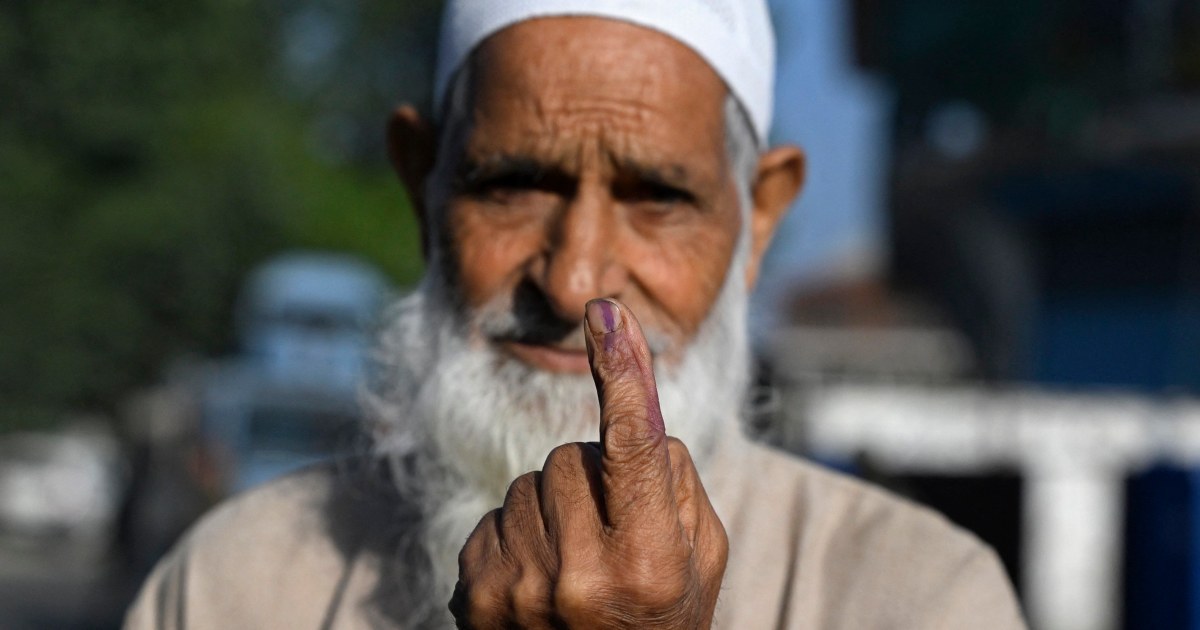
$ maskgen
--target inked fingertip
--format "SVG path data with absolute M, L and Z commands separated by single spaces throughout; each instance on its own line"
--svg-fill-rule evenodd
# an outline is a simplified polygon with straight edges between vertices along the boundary
M 614 332 L 620 329 L 623 322 L 623 318 L 620 307 L 613 301 L 608 299 L 596 299 L 589 302 L 586 307 L 586 320 L 590 331 L 594 334 L 606 334 Z

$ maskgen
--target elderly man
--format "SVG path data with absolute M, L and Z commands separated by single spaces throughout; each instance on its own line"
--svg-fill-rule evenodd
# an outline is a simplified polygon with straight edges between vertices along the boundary
M 804 159 L 798 148 L 762 149 L 769 124 L 773 63 L 770 27 L 762 0 L 450 0 L 439 59 L 437 125 L 427 124 L 411 107 L 397 109 L 389 130 L 392 159 L 420 211 L 429 273 L 417 292 L 396 306 L 381 342 L 381 372 L 369 395 L 375 453 L 291 476 L 233 500 L 206 517 L 156 569 L 127 618 L 128 628 L 342 628 L 377 627 L 552 628 L 1017 628 L 1023 625 L 1010 587 L 992 551 L 938 516 L 886 493 L 745 441 L 737 427 L 747 383 L 746 302 L 773 229 L 803 183 Z

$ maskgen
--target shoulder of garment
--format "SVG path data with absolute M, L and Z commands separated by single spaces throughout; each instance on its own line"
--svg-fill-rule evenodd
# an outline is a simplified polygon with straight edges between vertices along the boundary
M 195 524 L 153 570 L 126 617 L 126 630 L 182 630 L 190 628 L 326 628 L 349 597 L 362 597 L 347 590 L 365 557 L 373 561 L 387 556 L 395 533 L 412 522 L 377 464 L 363 457 L 313 466 L 223 501 Z
M 951 523 L 940 514 L 876 486 L 773 449 L 745 442 L 716 456 L 705 483 L 730 538 L 730 556 L 717 617 L 723 628 L 745 627 L 858 629 L 863 628 L 1025 628 L 1012 585 L 993 550 L 973 535 Z

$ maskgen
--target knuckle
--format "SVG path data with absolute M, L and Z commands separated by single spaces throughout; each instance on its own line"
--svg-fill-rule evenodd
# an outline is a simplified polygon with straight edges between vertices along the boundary
M 538 480 L 539 474 L 536 472 L 530 472 L 519 476 L 509 485 L 504 502 L 504 506 L 506 510 L 510 508 L 520 506 L 536 499 L 538 492 Z
M 728 537 L 723 525 L 714 515 L 708 522 L 708 526 L 704 529 L 707 533 L 707 544 L 702 544 L 699 549 L 704 554 L 700 557 L 705 558 L 702 566 L 706 575 L 722 576 L 727 565 L 729 549 Z
M 712 525 L 714 543 L 713 547 L 717 550 L 723 567 L 728 557 L 729 547 L 729 542 L 726 530 L 723 525 L 714 514 Z
M 582 448 L 584 445 L 580 443 L 569 443 L 558 446 L 551 450 L 544 464 L 543 471 L 550 474 L 566 476 L 575 474 L 581 469 L 583 458 Z
M 667 445 L 672 461 L 678 465 L 684 466 L 689 468 L 693 466 L 693 462 L 689 449 L 685 443 L 676 437 L 667 437 Z
M 690 496 L 695 493 L 692 487 L 696 482 L 696 476 L 693 463 L 688 449 L 684 443 L 676 438 L 670 437 L 667 444 L 671 469 L 674 480 L 678 490 L 682 490 L 685 495 Z
M 617 579 L 616 586 L 626 599 L 640 607 L 651 610 L 668 606 L 681 599 L 695 581 L 695 571 L 686 553 L 671 551 L 664 556 L 658 555 L 641 554 L 626 559 Z
M 549 603 L 549 585 L 545 578 L 539 573 L 533 572 L 526 572 L 512 585 L 510 597 L 518 625 L 527 626 L 533 625 L 545 616 Z
M 465 610 L 468 594 L 466 586 L 461 579 L 455 585 L 453 594 L 447 606 L 453 617 L 458 621 L 465 621 L 466 610 Z
M 450 601 L 449 608 L 459 628 L 481 629 L 491 627 L 499 612 L 504 610 L 504 602 L 492 584 L 485 582 L 465 582 L 460 580 L 455 589 L 454 595 Z
M 504 609 L 504 604 L 493 589 L 472 589 L 467 598 L 466 607 L 466 618 L 472 628 L 484 628 L 489 626 L 489 620 L 496 618 L 498 613 Z
M 606 446 L 619 449 L 624 452 L 636 452 L 646 449 L 653 449 L 657 447 L 662 439 L 659 433 L 646 430 L 646 415 L 644 409 L 620 409 L 615 412 L 606 414 L 609 421 L 605 424 L 603 440 Z
M 479 545 L 485 545 L 494 535 L 496 530 L 496 526 L 502 515 L 502 508 L 493 508 L 483 515 L 468 538 L 467 543 L 469 545 L 473 542 Z
M 497 519 L 499 519 L 500 509 L 493 509 L 483 516 L 465 542 L 459 553 L 458 558 L 460 576 L 467 576 L 471 574 L 472 568 L 483 563 L 495 535 Z
M 553 603 L 556 614 L 562 620 L 573 626 L 587 620 L 593 616 L 591 611 L 592 603 L 597 594 L 595 589 L 591 588 L 589 580 L 578 574 L 563 574 L 559 579 L 555 587 L 553 595 Z

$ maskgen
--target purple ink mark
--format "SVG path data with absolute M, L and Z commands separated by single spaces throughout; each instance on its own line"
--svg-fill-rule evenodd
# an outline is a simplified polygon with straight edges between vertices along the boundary
M 604 323 L 604 328 L 606 333 L 604 337 L 604 348 L 606 353 L 611 352 L 615 342 L 615 335 L 612 334 L 616 327 L 614 307 L 609 301 L 600 301 L 598 305 L 600 307 L 601 313 Z
M 606 301 L 599 302 L 605 327 L 605 332 L 613 332 L 615 325 L 613 309 L 613 305 Z

